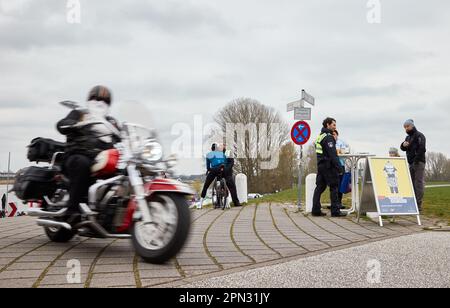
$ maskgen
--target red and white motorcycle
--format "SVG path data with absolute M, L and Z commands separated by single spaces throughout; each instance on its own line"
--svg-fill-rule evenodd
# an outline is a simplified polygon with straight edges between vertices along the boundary
M 65 145 L 48 139 L 43 139 L 39 142 L 48 143 L 43 147 L 51 151 L 42 156 L 50 158 L 49 166 L 42 167 L 34 166 L 19 171 L 14 188 L 18 197 L 25 202 L 38 202 L 42 207 L 30 209 L 28 215 L 38 217 L 37 224 L 43 226 L 48 237 L 54 242 L 68 242 L 76 235 L 99 238 L 131 239 L 137 254 L 150 263 L 163 263 L 174 257 L 182 248 L 189 234 L 191 221 L 187 198 L 195 193 L 189 186 L 174 180 L 168 179 L 176 162 L 175 158 L 162 159 L 162 146 L 157 142 L 155 132 L 137 124 L 124 123 L 119 130 L 103 122 L 80 123 L 79 126 L 90 125 L 106 125 L 112 134 L 120 136 L 121 141 L 114 149 L 103 152 L 98 156 L 92 171 L 94 179 L 85 203 L 80 204 L 82 221 L 72 226 L 65 221 L 65 214 L 69 197 L 68 188 L 70 184 L 61 171 L 61 164 L 59 158 Z M 64 106 L 74 109 L 80 109 L 75 102 L 61 102 Z M 33 160 L 45 162 L 45 158 Z

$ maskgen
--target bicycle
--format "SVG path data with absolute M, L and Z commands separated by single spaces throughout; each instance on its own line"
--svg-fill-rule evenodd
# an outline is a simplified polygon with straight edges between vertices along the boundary
M 223 175 L 224 169 L 224 167 L 221 167 L 220 171 L 213 184 L 213 190 L 212 194 L 213 204 L 215 209 L 221 209 L 223 210 L 231 208 L 231 207 L 228 201 L 229 193 L 228 187 L 227 186 L 226 181 Z

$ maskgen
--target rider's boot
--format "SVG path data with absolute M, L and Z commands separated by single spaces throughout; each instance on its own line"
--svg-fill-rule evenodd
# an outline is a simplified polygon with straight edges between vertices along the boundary
M 81 213 L 79 209 L 72 206 L 70 206 L 65 213 L 63 218 L 64 222 L 65 222 L 71 225 L 72 227 L 76 225 L 81 222 Z

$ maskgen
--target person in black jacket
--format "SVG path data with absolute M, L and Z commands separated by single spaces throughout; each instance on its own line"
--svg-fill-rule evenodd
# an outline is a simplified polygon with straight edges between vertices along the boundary
M 94 122 L 98 119 L 104 119 L 117 129 L 118 125 L 115 120 L 107 115 L 111 104 L 111 93 L 108 88 L 101 86 L 96 86 L 89 92 L 87 106 L 89 112 L 78 110 L 72 110 L 68 116 L 57 123 L 57 128 L 60 133 L 67 136 L 67 143 L 64 160 L 63 169 L 70 182 L 70 199 L 68 205 L 67 215 L 70 219 L 68 220 L 74 224 L 79 215 L 79 205 L 88 194 L 89 188 L 92 182 L 91 173 L 91 168 L 95 161 L 96 156 L 101 152 L 113 148 L 115 143 L 119 141 L 115 136 L 111 135 L 111 131 L 104 125 L 76 126 L 81 122 L 90 120 Z
M 326 214 L 321 212 L 321 196 L 328 186 L 330 187 L 331 209 L 331 213 L 332 217 L 338 217 L 347 216 L 342 213 L 341 214 L 338 194 L 339 180 L 339 176 L 342 169 L 339 158 L 337 154 L 336 144 L 336 140 L 333 136 L 333 133 L 336 129 L 336 120 L 332 118 L 328 118 L 323 121 L 323 127 L 320 135 L 316 140 L 315 144 L 318 163 L 318 170 L 316 184 L 317 185 L 314 193 L 312 215 L 315 216 L 326 216 Z
M 0 218 L 5 218 L 6 214 L 6 196 L 4 193 L 1 199 L 1 203 Z
M 233 204 L 236 207 L 241 207 L 241 204 L 237 194 L 237 189 L 234 177 L 233 176 L 233 169 L 235 164 L 235 160 L 233 156 L 231 151 L 227 151 L 227 148 L 225 143 L 224 146 L 223 152 L 227 158 L 224 172 L 224 176 L 226 180 L 227 186 L 232 198 Z
M 422 209 L 425 185 L 426 150 L 426 137 L 422 133 L 418 131 L 415 125 L 414 120 L 410 119 L 404 123 L 404 127 L 408 136 L 407 136 L 405 140 L 401 145 L 401 150 L 406 152 L 409 165 L 415 193 L 418 205 L 420 212 Z

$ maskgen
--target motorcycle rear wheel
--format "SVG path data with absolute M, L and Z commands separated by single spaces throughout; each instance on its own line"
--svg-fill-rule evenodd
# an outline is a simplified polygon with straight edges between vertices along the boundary
M 188 237 L 191 223 L 191 218 L 188 203 L 184 196 L 169 193 L 165 194 L 159 194 L 152 196 L 148 202 L 150 211 L 155 222 L 147 225 L 142 222 L 136 221 L 132 227 L 132 243 L 138 255 L 146 262 L 154 264 L 163 264 L 176 256 L 183 247 Z M 165 236 L 169 235 L 169 238 L 158 239 L 155 235 Z M 161 222 L 161 219 L 157 219 L 158 215 L 163 219 L 167 218 L 168 223 Z M 154 215 L 156 204 L 160 209 L 156 215 Z
M 76 234 L 72 230 L 68 230 L 64 228 L 44 227 L 45 232 L 47 236 L 52 242 L 61 243 L 66 243 L 70 241 L 75 235 Z

